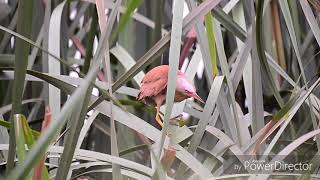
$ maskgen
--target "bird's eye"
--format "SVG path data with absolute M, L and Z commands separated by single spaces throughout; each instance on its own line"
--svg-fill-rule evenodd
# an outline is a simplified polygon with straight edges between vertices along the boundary
M 185 89 L 185 93 L 190 93 L 190 91 L 186 90 Z

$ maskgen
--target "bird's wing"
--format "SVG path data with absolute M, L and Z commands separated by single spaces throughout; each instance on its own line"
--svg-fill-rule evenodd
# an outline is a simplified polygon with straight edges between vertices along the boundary
M 143 81 L 141 86 L 139 96 L 138 94 L 138 99 L 142 99 L 146 97 L 150 97 L 158 95 L 162 91 L 167 87 L 167 77 L 160 77 L 158 76 L 157 78 L 153 78 L 153 81 Z
M 159 66 L 153 69 L 146 74 L 145 75 L 142 81 L 140 82 L 143 83 L 155 82 L 162 78 L 167 79 L 169 67 L 166 65 L 161 65 L 163 66 Z

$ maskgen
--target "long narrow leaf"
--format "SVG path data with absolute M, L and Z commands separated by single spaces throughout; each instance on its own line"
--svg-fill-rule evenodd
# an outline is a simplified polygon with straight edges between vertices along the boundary
M 13 82 L 13 91 L 12 95 L 13 107 L 11 112 L 11 116 L 10 121 L 13 122 L 13 115 L 16 114 L 21 113 L 21 103 L 24 89 L 23 88 L 26 71 L 28 62 L 28 58 L 30 46 L 29 44 L 20 39 L 16 39 L 16 45 L 15 52 L 16 56 L 15 65 L 15 78 Z M 26 37 L 31 37 L 31 28 L 30 24 L 32 23 L 32 17 L 33 1 L 19 1 L 18 8 L 18 15 L 19 17 L 17 23 L 17 32 Z M 14 126 L 11 127 L 10 134 L 10 138 L 9 142 L 10 146 L 9 151 L 6 170 L 7 173 L 13 168 L 15 155 L 15 149 Z
M 76 90 L 65 104 L 54 122 L 50 125 L 46 134 L 40 137 L 37 142 L 29 152 L 27 157 L 23 164 L 15 168 L 9 175 L 7 179 L 18 179 L 27 175 L 35 164 L 40 160 L 41 156 L 43 156 L 51 142 L 55 138 L 66 123 L 67 119 L 70 115 L 72 109 L 78 105 L 79 101 L 79 97 L 83 96 L 88 88 L 95 77 L 100 65 L 102 57 L 106 47 L 105 44 L 109 38 L 105 34 L 106 32 L 102 33 L 102 37 L 94 57 L 94 63 L 90 69 L 85 79 L 81 85 Z
M 216 77 L 211 87 L 209 95 L 200 120 L 191 140 L 188 149 L 187 149 L 189 153 L 194 154 L 196 150 L 200 143 L 210 118 L 217 99 L 220 93 L 220 92 L 224 78 L 224 76 L 220 76 Z M 183 174 L 187 167 L 185 165 L 181 165 L 178 169 L 176 179 L 182 178 Z
M 172 29 L 169 53 L 169 66 L 168 79 L 166 97 L 166 107 L 164 117 L 164 126 L 163 126 L 161 138 L 159 142 L 159 148 L 157 156 L 160 157 L 167 133 L 169 127 L 169 121 L 172 111 L 174 100 L 176 86 L 178 71 L 179 62 L 180 54 L 176 52 L 180 52 L 180 47 L 182 32 L 183 10 L 184 2 L 183 0 L 179 0 L 174 2 L 173 7 L 173 14 Z
M 261 66 L 262 72 L 263 73 L 265 73 L 267 77 L 268 83 L 271 89 L 273 94 L 277 101 L 281 108 L 283 105 L 284 104 L 282 99 L 273 80 L 271 72 L 269 66 L 267 62 L 266 56 L 264 52 L 265 51 L 263 35 L 263 10 L 264 0 L 259 0 L 258 3 L 257 7 L 256 26 L 256 40 L 257 50 Z
M 215 38 L 213 28 L 213 18 L 211 12 L 205 16 L 205 19 L 207 34 L 209 46 L 209 49 L 211 60 L 213 72 L 213 77 L 214 77 L 218 74 L 217 59 L 216 55 Z
M 169 45 L 170 37 L 170 33 L 168 33 L 153 46 L 145 55 L 141 57 L 133 67 L 123 75 L 114 83 L 112 88 L 113 92 L 120 88 L 123 85 L 130 80 L 139 72 L 145 67 L 152 63 L 157 57 L 161 55 L 168 46 Z M 217 1 L 213 0 L 209 0 L 202 3 L 184 18 L 183 25 L 183 33 L 185 33 L 189 31 L 197 19 L 202 16 L 206 14 L 221 1 Z
M 22 120 L 22 116 L 24 116 L 20 114 L 16 114 L 15 116 L 14 114 L 14 121 L 13 119 L 14 125 L 14 131 L 16 139 L 17 149 L 18 163 L 21 164 L 22 164 L 26 156 L 25 142 L 25 138 L 23 130 Z

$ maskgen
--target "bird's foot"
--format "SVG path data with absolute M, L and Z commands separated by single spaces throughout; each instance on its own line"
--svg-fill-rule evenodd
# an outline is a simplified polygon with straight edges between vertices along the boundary
M 179 125 L 182 120 L 182 115 L 178 115 L 178 116 L 171 118 L 169 122 L 170 122 L 171 125 L 179 126 Z
M 189 121 L 187 120 L 183 120 L 182 118 L 182 114 L 179 115 L 174 117 L 169 120 L 169 122 L 172 126 L 173 125 L 181 127 L 187 124 L 188 124 Z M 157 121 L 160 126 L 163 127 L 163 118 L 161 118 L 165 115 L 161 112 L 159 112 L 159 117 L 161 120 L 160 119 L 161 125 L 158 121 L 157 119 Z
M 156 117 L 156 121 L 163 129 L 163 124 L 160 114 L 157 114 Z

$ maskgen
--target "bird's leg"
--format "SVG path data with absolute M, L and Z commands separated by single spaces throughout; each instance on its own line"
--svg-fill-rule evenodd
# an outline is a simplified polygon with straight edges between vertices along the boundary
M 185 121 L 183 120 L 182 119 L 182 114 L 181 114 L 179 115 L 178 115 L 170 119 L 170 124 L 173 125 L 177 125 L 177 123 L 181 124 L 180 123 Z M 160 111 L 159 110 L 159 115 L 162 115 L 160 117 L 165 115 Z
M 174 117 L 173 117 L 169 120 L 172 120 L 177 119 L 182 117 L 182 114 L 181 114 L 179 115 L 178 115 Z M 160 111 L 159 110 L 159 114 L 163 116 L 165 115 Z M 320 126 L 320 125 L 319 124 L 319 126 Z
M 160 107 L 158 104 L 156 108 L 157 109 L 156 120 L 157 123 L 162 127 L 163 127 L 163 123 L 160 116 Z

